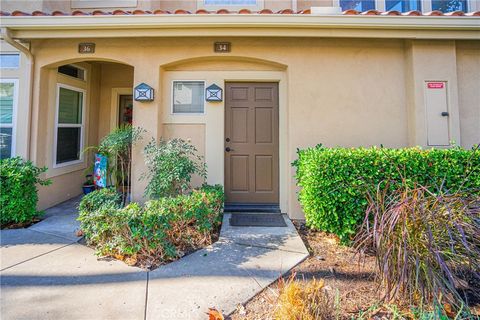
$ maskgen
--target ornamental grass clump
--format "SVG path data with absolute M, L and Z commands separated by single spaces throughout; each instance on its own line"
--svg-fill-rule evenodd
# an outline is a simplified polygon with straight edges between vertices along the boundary
M 362 252 L 369 251 L 375 254 L 376 258 L 378 281 L 385 290 L 385 301 L 401 301 L 415 305 L 425 304 L 431 306 L 451 306 L 459 311 L 467 305 L 472 295 L 478 295 L 478 286 L 480 280 L 480 199 L 478 192 L 470 191 L 447 192 L 442 188 L 436 192 L 431 192 L 435 188 L 409 184 L 405 180 L 402 187 L 388 193 L 389 183 L 379 186 L 375 194 L 369 194 L 365 219 L 355 239 L 355 247 Z
M 304 281 L 295 279 L 295 274 L 292 274 L 286 281 L 282 277 L 279 281 L 279 294 L 274 313 L 274 319 L 283 320 L 326 320 L 335 319 L 335 313 L 334 302 L 331 296 L 326 292 L 323 280 L 314 279 L 310 281 Z

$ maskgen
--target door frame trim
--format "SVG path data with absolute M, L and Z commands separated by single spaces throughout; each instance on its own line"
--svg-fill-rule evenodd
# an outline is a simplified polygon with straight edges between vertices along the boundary
M 274 193 L 269 194 L 277 199 L 274 204 L 279 206 L 280 202 L 280 127 L 280 86 L 279 81 L 273 81 L 269 82 L 265 81 L 225 81 L 224 84 L 225 97 L 224 112 L 224 134 L 226 134 L 227 126 L 227 121 L 226 121 L 229 108 L 227 107 L 228 102 L 227 97 L 229 95 L 228 90 L 232 85 L 235 86 L 244 84 L 249 86 L 249 90 L 253 87 L 260 87 L 266 84 L 268 88 L 275 88 L 276 94 L 277 96 L 271 105 L 275 105 L 276 111 L 277 124 L 274 125 L 276 133 L 274 140 L 277 145 L 273 144 L 272 154 L 276 161 L 274 168 L 276 167 L 276 176 L 274 185 L 276 184 Z M 249 195 L 253 197 L 253 199 L 247 199 L 251 202 L 244 202 L 245 205 L 260 203 L 261 200 L 254 198 L 258 196 L 262 198 L 261 194 L 254 191 L 249 189 Z M 227 169 L 228 163 L 226 163 L 228 156 L 224 151 L 224 185 L 226 188 L 227 182 L 227 175 L 229 174 L 226 169 Z M 249 180 L 255 177 L 255 172 L 253 176 L 249 176 Z M 272 205 L 274 201 L 264 203 Z M 238 195 L 242 198 L 245 198 L 245 195 Z M 227 196 L 227 191 L 225 188 L 225 196 Z M 239 201 L 231 201 L 231 203 L 235 203 Z M 225 149 L 225 138 L 223 142 Z M 251 125 L 255 126 L 255 122 Z M 256 160 L 250 159 L 254 162 Z
M 119 115 L 119 99 L 121 95 L 133 95 L 133 89 L 131 88 L 120 88 L 116 87 L 118 88 L 112 88 L 111 93 L 111 98 L 110 119 L 110 132 L 113 130 L 118 127 Z
M 278 83 L 278 106 L 279 118 L 278 129 L 279 157 L 278 161 L 279 169 L 279 204 L 280 210 L 285 213 L 289 211 L 289 197 L 288 182 L 291 168 L 288 164 L 288 133 L 287 100 L 287 78 L 284 71 L 251 71 L 260 74 L 276 75 L 273 77 L 263 77 L 259 76 L 254 78 L 225 78 L 223 85 L 226 90 L 226 83 Z M 223 165 L 223 173 L 225 172 L 225 152 L 222 153 Z M 225 113 L 224 111 L 223 126 L 223 132 L 225 132 Z M 223 184 L 225 185 L 225 174 L 223 174 Z M 222 146 L 224 148 L 224 138 Z M 224 105 L 224 109 L 226 109 L 226 105 Z

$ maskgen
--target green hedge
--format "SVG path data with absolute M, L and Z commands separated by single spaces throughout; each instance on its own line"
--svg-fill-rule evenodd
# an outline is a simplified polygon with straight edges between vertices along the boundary
M 79 221 L 88 243 L 96 248 L 98 254 L 106 256 L 112 256 L 125 260 L 129 263 L 150 268 L 182 256 L 186 252 L 211 243 L 213 231 L 217 229 L 221 223 L 223 202 L 223 190 L 221 186 L 205 186 L 186 195 L 180 195 L 176 197 L 167 197 L 149 201 L 143 206 L 133 202 L 124 208 L 120 208 L 120 196 L 112 189 L 104 189 L 95 191 L 85 196 L 82 200 L 79 207 L 80 212 Z
M 476 150 L 467 150 L 460 148 L 423 150 L 419 148 L 391 149 L 373 147 L 369 148 L 327 148 L 319 146 L 298 151 L 298 158 L 293 164 L 296 169 L 297 184 L 301 188 L 299 194 L 299 200 L 305 213 L 307 225 L 313 228 L 337 234 L 343 242 L 348 242 L 355 233 L 365 214 L 368 193 L 374 193 L 379 184 L 389 182 L 390 191 L 396 189 L 404 177 L 409 184 L 417 183 L 428 187 L 434 192 L 441 185 L 448 190 L 454 191 L 460 189 L 479 194 L 480 186 L 480 152 Z
M 39 176 L 48 169 L 35 167 L 30 161 L 25 161 L 19 157 L 14 158 L 0 159 L 0 224 L 2 227 L 6 225 L 27 223 L 33 220 L 38 214 L 36 209 L 38 198 L 37 184 L 48 185 L 51 181 L 40 179 Z

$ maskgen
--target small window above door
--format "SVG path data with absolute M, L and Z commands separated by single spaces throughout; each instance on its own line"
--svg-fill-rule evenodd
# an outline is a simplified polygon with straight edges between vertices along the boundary
M 86 80 L 86 70 L 77 66 L 73 65 L 63 65 L 59 67 L 58 68 L 58 73 L 71 77 L 84 81 Z

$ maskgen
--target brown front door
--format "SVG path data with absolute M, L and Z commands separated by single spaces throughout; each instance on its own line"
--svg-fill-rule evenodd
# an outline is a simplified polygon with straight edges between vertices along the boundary
M 225 194 L 227 203 L 248 203 L 279 204 L 279 118 L 278 83 L 226 83 L 225 126 Z

